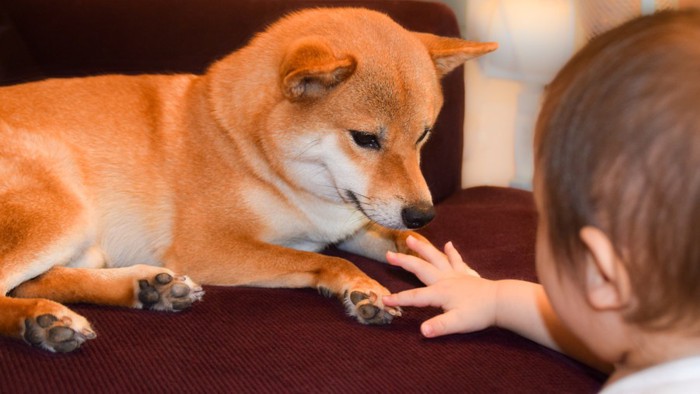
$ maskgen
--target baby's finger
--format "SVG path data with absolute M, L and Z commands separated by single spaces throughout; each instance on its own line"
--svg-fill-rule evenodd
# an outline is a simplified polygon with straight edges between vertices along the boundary
M 423 322 L 421 326 L 421 332 L 425 337 L 430 338 L 446 335 L 465 332 L 465 326 L 463 320 L 455 310 L 451 310 Z
M 417 257 L 409 255 L 388 251 L 386 255 L 387 262 L 392 265 L 398 266 L 416 275 L 420 281 L 428 285 L 429 285 L 435 282 L 439 277 L 439 270 L 431 264 Z
M 439 269 L 445 269 L 450 267 L 446 256 L 438 249 L 431 244 L 420 240 L 412 236 L 408 236 L 406 240 L 406 245 L 420 256 L 432 264 Z
M 397 293 L 383 296 L 381 301 L 388 306 L 406 306 L 425 307 L 430 306 L 437 307 L 441 307 L 441 303 L 438 296 L 433 289 L 427 288 L 416 288 Z
M 451 241 L 445 244 L 444 251 L 452 267 L 456 269 L 460 268 L 464 263 L 459 253 L 456 249 Z
M 453 242 L 448 242 L 445 246 L 445 253 L 453 269 L 461 272 L 465 272 L 471 275 L 477 277 L 481 277 L 475 270 L 468 266 L 468 264 L 464 262 L 461 256 L 452 243 Z

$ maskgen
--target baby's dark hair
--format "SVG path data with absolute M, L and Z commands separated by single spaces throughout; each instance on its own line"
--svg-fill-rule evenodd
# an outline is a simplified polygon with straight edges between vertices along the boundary
M 593 39 L 567 63 L 548 88 L 536 129 L 535 146 L 536 181 L 555 258 L 565 265 L 568 273 L 581 273 L 585 247 L 578 236 L 583 226 L 593 226 L 605 232 L 626 264 L 637 304 L 627 316 L 628 320 L 652 329 L 669 327 L 700 320 L 700 10 L 663 12 L 638 18 Z

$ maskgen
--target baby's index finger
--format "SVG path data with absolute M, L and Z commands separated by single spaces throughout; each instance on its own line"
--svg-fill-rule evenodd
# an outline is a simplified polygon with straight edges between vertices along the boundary
M 406 306 L 425 307 L 429 306 L 438 307 L 442 307 L 442 303 L 438 300 L 434 291 L 426 286 L 422 288 L 418 288 L 406 290 L 398 293 L 382 296 L 382 302 L 388 306 Z

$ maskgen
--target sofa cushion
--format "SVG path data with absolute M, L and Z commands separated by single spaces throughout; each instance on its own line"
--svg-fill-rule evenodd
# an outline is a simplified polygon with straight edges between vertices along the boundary
M 297 392 L 301 393 L 328 392 L 443 392 L 594 393 L 601 387 L 604 376 L 566 357 L 507 331 L 494 328 L 471 334 L 463 334 L 427 340 L 419 335 L 420 322 L 439 312 L 433 309 L 406 308 L 404 316 L 385 326 L 364 326 L 347 316 L 338 300 L 324 298 L 313 290 L 234 288 L 207 286 L 204 301 L 183 312 L 173 314 L 84 305 L 74 307 L 94 323 L 99 337 L 72 354 L 48 354 L 11 339 L 0 338 L 0 392 L 98 392 L 102 393 L 153 392 Z M 438 206 L 437 219 L 424 233 L 439 244 L 451 239 L 475 268 L 486 278 L 516 277 L 534 280 L 533 241 L 536 218 L 530 193 L 517 190 L 484 187 L 464 190 Z M 411 274 L 394 267 L 330 249 L 329 254 L 346 256 L 394 292 L 421 285 Z
M 25 43 L 20 36 L 8 14 L 7 14 L 0 5 L 0 86 L 10 84 L 43 78 L 43 74 L 30 53 Z

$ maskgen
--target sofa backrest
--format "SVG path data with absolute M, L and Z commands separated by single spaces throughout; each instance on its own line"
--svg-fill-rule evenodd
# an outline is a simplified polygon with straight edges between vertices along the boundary
M 445 4 L 420 1 L 389 1 L 228 0 L 175 1 L 171 0 L 93 0 L 87 1 L 65 0 L 1 0 L 0 9 L 0 84 L 8 84 L 49 77 L 68 77 L 115 73 L 135 74 L 148 73 L 201 73 L 213 61 L 242 46 L 255 34 L 286 13 L 301 8 L 325 6 L 354 6 L 375 9 L 386 13 L 408 29 L 447 36 L 459 36 L 459 26 L 453 13 Z M 430 140 L 423 150 L 422 167 L 436 203 L 460 188 L 462 155 L 464 104 L 464 85 L 462 67 L 442 79 L 445 104 Z

